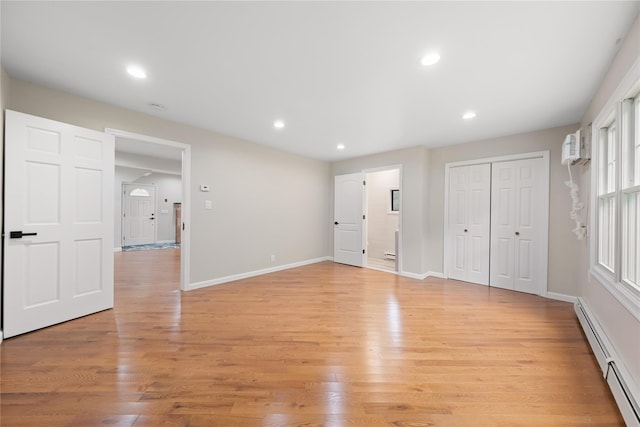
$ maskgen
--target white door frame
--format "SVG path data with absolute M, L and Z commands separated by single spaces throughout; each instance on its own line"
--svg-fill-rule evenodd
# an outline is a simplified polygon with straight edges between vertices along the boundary
M 399 275 L 403 275 L 403 258 L 402 254 L 403 242 L 403 229 L 402 225 L 403 221 L 403 192 L 402 188 L 403 178 L 403 171 L 401 163 L 396 165 L 383 166 L 375 168 L 363 169 L 362 171 L 364 179 L 366 180 L 366 175 L 370 173 L 380 172 L 392 170 L 398 170 L 399 172 L 398 184 L 400 209 L 398 216 L 398 246 L 396 255 L 397 261 L 397 269 L 394 273 Z M 368 238 L 368 212 L 366 212 L 367 204 L 367 191 L 364 191 L 363 198 L 363 205 L 367 219 L 363 228 L 363 244 L 365 248 Z M 364 267 L 367 267 L 368 252 L 364 262 Z
M 190 225 L 191 195 L 190 191 L 191 183 L 191 146 L 188 144 L 130 132 L 110 128 L 106 128 L 105 133 L 113 135 L 117 137 L 132 139 L 155 144 L 177 148 L 182 150 L 182 166 L 181 170 L 182 176 L 182 218 L 183 228 L 180 247 L 181 255 L 180 265 L 181 269 L 180 280 L 180 290 L 186 291 L 190 282 Z
M 449 253 L 450 247 L 446 234 L 449 226 L 448 216 L 449 212 L 449 169 L 453 167 L 474 165 L 488 163 L 492 163 L 516 160 L 521 160 L 535 158 L 542 158 L 542 186 L 543 190 L 542 205 L 540 208 L 544 212 L 542 224 L 542 228 L 548 231 L 540 237 L 540 242 L 542 246 L 547 254 L 545 258 L 547 262 L 541 268 L 541 276 L 543 279 L 538 295 L 542 296 L 546 296 L 548 292 L 548 248 L 549 194 L 550 167 L 549 163 L 550 151 L 543 151 L 515 154 L 495 157 L 453 162 L 445 164 L 445 184 L 444 192 L 445 196 L 444 207 L 444 251 L 443 262 L 444 278 L 449 278 L 449 258 L 445 255 Z

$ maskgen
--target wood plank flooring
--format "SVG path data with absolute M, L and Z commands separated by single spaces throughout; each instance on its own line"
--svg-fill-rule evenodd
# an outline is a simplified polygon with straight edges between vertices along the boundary
M 360 269 L 327 262 L 184 293 L 178 291 L 178 250 L 116 253 L 116 308 L 4 341 L 1 345 L 0 418 L 1 426 L 336 426 L 620 426 L 624 424 L 579 327 L 570 304 L 518 293 L 460 282 L 431 279 L 419 281 L 369 269 Z

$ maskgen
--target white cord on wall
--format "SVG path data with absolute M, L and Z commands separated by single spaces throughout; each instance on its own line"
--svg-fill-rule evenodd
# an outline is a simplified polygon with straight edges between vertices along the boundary
M 569 180 L 564 183 L 569 187 L 570 191 L 570 195 L 572 200 L 572 209 L 570 213 L 570 218 L 575 221 L 575 227 L 572 231 L 577 237 L 578 240 L 581 240 L 585 238 L 587 233 L 587 227 L 582 221 L 579 215 L 580 211 L 584 208 L 584 204 L 579 200 L 579 188 L 577 184 L 573 182 L 571 171 L 571 166 L 569 161 L 567 164 L 569 175 Z

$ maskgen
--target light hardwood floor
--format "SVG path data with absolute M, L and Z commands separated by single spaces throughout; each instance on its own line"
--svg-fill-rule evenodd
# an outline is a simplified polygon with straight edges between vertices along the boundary
M 178 251 L 170 250 L 117 253 L 116 308 L 4 341 L 1 345 L 0 423 L 3 427 L 18 426 L 405 426 L 623 426 L 623 422 L 580 329 L 570 304 L 528 295 L 454 281 L 428 279 L 419 281 L 369 269 L 360 269 L 327 262 L 184 293 L 178 292 Z

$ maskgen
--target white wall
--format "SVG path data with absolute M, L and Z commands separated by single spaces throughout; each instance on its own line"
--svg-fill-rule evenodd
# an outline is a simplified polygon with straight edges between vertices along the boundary
M 579 271 L 577 295 L 582 296 L 612 343 L 625 366 L 631 375 L 638 389 L 640 389 L 640 322 L 639 307 L 631 310 L 621 303 L 620 295 L 600 282 L 590 274 L 589 240 L 581 243 L 578 248 L 579 264 Z M 618 52 L 606 74 L 580 125 L 585 129 L 598 115 L 631 67 L 634 62 L 640 59 L 640 14 L 636 19 L 625 39 L 620 43 Z M 591 189 L 592 164 L 582 167 L 580 178 L 581 199 L 589 203 L 596 195 Z
M 100 131 L 111 128 L 170 140 L 192 145 L 191 199 L 192 205 L 191 220 L 190 269 L 191 283 L 206 282 L 230 276 L 329 256 L 327 227 L 329 223 L 328 211 L 330 186 L 329 164 L 276 150 L 205 130 L 177 123 L 14 79 L 9 80 L 11 95 L 7 108 Z M 210 193 L 201 193 L 198 188 L 200 184 L 210 184 Z M 213 209 L 205 209 L 204 199 L 213 200 Z M 271 254 L 276 256 L 275 262 L 270 261 Z
M 367 222 L 367 251 L 368 257 L 383 258 L 385 252 L 395 253 L 395 232 L 398 228 L 399 218 L 399 212 L 390 212 L 390 207 L 391 189 L 399 189 L 399 169 L 390 170 L 368 173 L 366 177 L 367 210 L 366 214 Z

